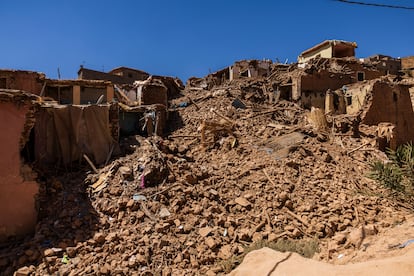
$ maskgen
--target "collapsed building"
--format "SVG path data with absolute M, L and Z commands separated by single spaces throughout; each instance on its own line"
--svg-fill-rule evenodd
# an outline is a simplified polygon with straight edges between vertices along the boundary
M 306 109 L 317 108 L 322 109 L 324 113 L 332 115 L 345 114 L 355 124 L 353 128 L 357 132 L 357 125 L 361 122 L 368 125 L 391 124 L 388 128 L 386 141 L 381 148 L 390 147 L 394 149 L 399 145 L 410 141 L 414 138 L 414 134 L 409 128 L 413 117 L 410 96 L 410 92 L 413 88 L 411 83 L 399 83 L 402 68 L 409 68 L 410 64 L 408 59 L 393 58 L 385 55 L 374 55 L 367 58 L 357 59 L 355 53 L 356 43 L 339 40 L 326 40 L 306 50 L 299 55 L 297 63 L 292 64 L 268 63 L 263 67 L 263 63 L 236 62 L 235 65 L 208 75 L 203 78 L 190 78 L 187 83 L 188 89 L 222 89 L 230 86 L 235 79 L 231 77 L 236 68 L 242 64 L 244 68 L 256 68 L 256 78 L 249 78 L 252 74 L 245 71 L 236 69 L 236 72 L 245 72 L 235 80 L 239 80 L 238 88 L 242 91 L 243 100 L 249 100 L 260 95 L 264 95 L 268 102 L 272 103 L 281 100 L 293 101 Z M 372 115 L 383 109 L 383 105 L 391 107 L 379 115 Z M 258 64 L 267 70 L 258 70 Z
M 128 84 L 134 92 L 134 95 L 119 87 L 108 78 L 84 69 L 81 76 L 96 77 L 96 79 L 60 80 L 49 79 L 42 73 L 18 70 L 0 70 L 0 122 L 7 134 L 3 136 L 1 146 L 3 167 L 0 173 L 1 183 L 0 187 L 1 201 L 0 241 L 12 236 L 19 236 L 32 232 L 37 220 L 36 196 L 39 191 L 39 185 L 36 181 L 37 175 L 33 169 L 45 172 L 50 169 L 69 168 L 84 159 L 94 165 L 106 164 L 112 156 L 119 154 L 119 140 L 121 135 L 163 135 L 166 126 L 169 92 L 171 97 L 180 93 L 182 82 L 169 77 L 151 77 L 142 71 L 121 67 L 111 71 L 117 82 L 119 76 L 124 81 L 131 76 L 127 72 L 136 72 L 132 78 L 135 83 Z M 142 81 L 135 82 L 141 77 Z
M 49 80 L 41 75 L 22 72 L 5 74 L 0 93 L 0 122 L 9 136 L 4 135 L 0 147 L 3 154 L 0 191 L 1 202 L 0 240 L 32 232 L 36 223 L 38 195 L 43 186 L 36 181 L 38 169 L 72 169 L 86 157 L 91 164 L 107 165 L 84 178 L 63 182 L 78 189 L 88 186 L 89 197 L 95 204 L 92 209 L 98 213 L 95 220 L 84 218 L 80 209 L 68 210 L 82 200 L 79 191 L 67 197 L 66 190 L 60 190 L 51 196 L 62 209 L 38 224 L 34 241 L 20 245 L 24 252 L 18 259 L 12 256 L 0 262 L 0 268 L 21 266 L 42 258 L 43 266 L 37 269 L 50 273 L 80 272 L 84 263 L 97 265 L 80 273 L 116 274 L 119 266 L 127 272 L 150 264 L 158 269 L 165 264 L 165 258 L 181 254 L 174 266 L 196 270 L 241 253 L 242 245 L 267 239 L 311 237 L 332 237 L 335 233 L 363 223 L 374 223 L 392 213 L 395 209 L 379 210 L 376 206 L 385 202 L 378 200 L 368 204 L 353 194 L 360 187 L 376 186 L 360 174 L 353 155 L 367 168 L 366 157 L 378 154 L 374 147 L 375 139 L 372 130 L 376 128 L 378 145 L 381 149 L 412 141 L 414 134 L 410 127 L 414 116 L 409 95 L 410 81 L 402 82 L 390 75 L 390 70 L 379 68 L 376 58 L 367 63 L 353 57 L 353 52 L 330 45 L 331 57 L 316 56 L 300 64 L 242 61 L 204 78 L 190 80 L 184 95 L 170 105 L 180 112 L 187 128 L 179 129 L 165 140 L 138 138 L 133 145 L 134 153 L 107 164 L 118 149 L 120 136 L 137 134 L 161 136 L 168 125 L 169 104 L 180 84 L 170 78 L 145 75 L 132 77 L 125 83 L 104 79 L 86 79 L 86 72 L 79 80 Z M 317 109 L 324 118 L 325 129 L 312 128 L 306 121 L 309 113 L 303 109 Z M 363 138 L 354 138 L 348 131 L 357 134 L 360 123 L 369 129 Z M 25 81 L 26 89 L 34 89 L 33 94 L 18 90 L 17 75 Z M 49 227 L 58 234 L 48 242 Z M 146 158 L 155 160 L 148 171 Z M 161 185 L 153 189 L 138 190 L 146 186 Z M 84 233 L 84 229 L 95 229 L 98 233 Z M 73 262 L 63 263 L 65 253 Z M 256 206 L 263 209 L 263 217 L 258 215 Z M 322 208 L 313 206 L 313 202 L 323 202 Z M 108 186 L 102 179 L 111 174 Z M 138 239 L 140 243 L 139 251 L 133 247 Z M 60 199 L 70 201 L 69 205 L 60 204 Z M 357 151 L 365 144 L 367 151 Z M 119 69 L 117 75 L 129 70 Z M 199 237 L 196 242 L 186 238 Z M 77 268 L 75 258 L 81 261 Z M 152 176 L 154 181 L 144 182 Z M 220 203 L 229 202 L 225 208 Z
M 363 63 L 372 65 L 379 71 L 383 73 L 381 74 L 388 75 L 398 75 L 401 73 L 402 67 L 402 62 L 400 58 L 392 58 L 394 57 L 379 54 L 375 55 L 374 55 L 367 58 L 360 59 Z
M 409 77 L 414 77 L 414 56 L 409 56 L 401 59 L 401 64 L 402 72 L 406 74 Z
M 127 67 L 119 67 L 115 68 L 108 72 L 104 72 L 90 69 L 81 66 L 78 72 L 78 79 L 85 80 L 105 80 L 117 85 L 125 90 L 129 90 L 133 88 L 134 81 L 144 81 L 151 77 L 151 79 L 157 79 L 161 81 L 167 88 L 167 94 L 170 99 L 177 97 L 182 89 L 184 89 L 184 86 L 182 82 L 179 78 L 175 77 L 152 75 L 144 71 L 131 68 Z
M 109 104 L 101 105 L 61 105 L 54 101 L 46 101 L 40 97 L 20 90 L 0 89 L 0 96 L 1 127 L 8 134 L 2 136 L 1 149 L 3 166 L 0 173 L 1 183 L 0 187 L 2 220 L 0 224 L 0 239 L 3 240 L 8 237 L 25 234 L 32 231 L 36 222 L 36 202 L 35 197 L 38 193 L 39 187 L 36 181 L 37 175 L 32 169 L 30 164 L 34 164 L 37 170 L 51 168 L 68 167 L 75 161 L 81 160 L 84 155 L 88 156 L 97 164 L 103 164 L 111 155 L 116 153 L 118 137 L 114 137 L 111 132 L 111 128 L 117 128 L 114 125 L 110 126 L 110 108 Z
M 239 79 L 244 78 L 258 78 L 267 77 L 271 71 L 272 61 L 267 59 L 262 60 L 245 60 L 237 61 L 232 65 L 216 72 L 210 74 L 203 78 L 192 77 L 187 80 L 187 86 L 196 87 L 203 89 L 210 89 L 214 86 L 218 86 L 224 84 L 225 82 Z

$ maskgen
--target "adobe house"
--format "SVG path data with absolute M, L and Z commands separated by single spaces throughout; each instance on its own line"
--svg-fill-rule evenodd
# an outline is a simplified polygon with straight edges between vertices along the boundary
M 406 75 L 410 77 L 414 77 L 414 56 L 407 56 L 409 57 L 405 57 L 401 58 L 401 64 L 402 70 Z
M 118 149 L 118 138 L 115 130 L 119 128 L 118 121 L 112 116 L 118 114 L 118 110 L 107 104 L 103 105 L 60 105 L 53 101 L 46 101 L 46 99 L 20 90 L 0 89 L 0 127 L 7 135 L 0 136 L 0 242 L 12 236 L 21 236 L 33 232 L 35 227 L 37 218 L 36 197 L 39 191 L 39 186 L 36 181 L 37 175 L 28 164 L 35 164 L 37 169 L 48 168 L 64 167 L 82 159 L 85 153 L 97 165 L 104 163 L 111 155 L 116 153 Z
M 387 78 L 380 78 L 374 80 L 347 85 L 345 90 L 334 91 L 339 95 L 343 94 L 346 106 L 346 114 L 361 117 L 361 123 L 368 125 L 377 125 L 385 123 L 393 125 L 392 132 L 392 137 L 388 146 L 393 149 L 400 145 L 414 140 L 414 114 L 409 91 L 409 85 L 393 82 Z M 338 102 L 336 106 L 341 106 Z
M 363 62 L 367 64 L 372 64 L 377 70 L 382 72 L 384 76 L 385 75 L 398 75 L 400 71 L 402 68 L 401 59 L 399 58 L 394 58 L 390 56 L 383 55 L 377 54 L 378 55 L 374 55 L 367 58 L 362 59 Z
M 272 61 L 270 60 L 243 60 L 237 61 L 233 65 L 229 67 L 229 80 L 238 79 L 244 77 L 251 77 L 255 78 L 260 77 L 267 77 L 270 72 Z
M 298 60 L 299 63 L 305 63 L 314 58 L 334 58 L 355 57 L 355 48 L 357 48 L 356 42 L 351 42 L 340 40 L 326 40 L 316 45 L 311 48 L 304 51 L 299 55 Z
M 290 80 L 291 90 L 286 93 L 288 93 L 287 97 L 295 101 L 300 101 L 301 105 L 306 108 L 316 107 L 321 108 L 325 108 L 325 95 L 328 90 L 335 90 L 349 84 L 377 78 L 384 75 L 384 73 L 379 71 L 373 66 L 367 65 L 354 58 L 316 58 L 308 62 L 304 69 L 300 68 L 296 69 L 296 73 L 288 73 L 291 75 Z
M 146 72 L 141 70 L 121 66 L 113 69 L 107 73 L 118 76 L 120 76 L 129 81 L 128 83 L 132 83 L 137 80 L 144 80 L 146 79 L 151 75 Z
M 36 223 L 37 215 L 35 208 L 35 196 L 38 192 L 39 188 L 35 180 L 36 176 L 29 167 L 24 165 L 21 156 L 21 152 L 29 138 L 30 130 L 33 126 L 34 122 L 33 116 L 35 111 L 31 102 L 36 98 L 30 94 L 16 90 L 12 90 L 0 89 L 0 124 L 4 135 L 0 135 L 0 240 L 1 242 L 10 236 L 18 236 L 27 234 L 33 231 Z
M 103 72 L 95 70 L 85 68 L 81 65 L 78 71 L 78 79 L 91 80 L 105 80 L 110 81 L 116 84 L 133 84 L 134 81 L 139 80 L 144 80 L 148 78 L 150 74 L 144 71 L 126 67 L 118 67 L 108 72 Z
M 96 103 L 100 100 L 100 103 L 112 102 L 114 95 L 114 88 L 111 82 L 107 81 L 99 80 L 55 80 L 47 79 L 44 90 L 41 95 L 47 97 L 54 99 L 60 104 L 73 104 L 77 105 L 84 104 L 91 104 Z
M 87 80 L 105 80 L 121 86 L 126 89 L 128 88 L 132 88 L 133 83 L 136 81 L 143 81 L 147 79 L 151 76 L 153 79 L 157 79 L 161 80 L 168 90 L 167 92 L 169 100 L 177 97 L 184 88 L 182 81 L 178 78 L 174 77 L 149 75 L 150 74 L 141 70 L 125 67 L 119 67 L 112 70 L 108 72 L 103 72 L 85 68 L 81 65 L 78 71 L 78 79 Z
M 39 107 L 35 115 L 34 133 L 32 143 L 34 154 L 34 159 L 39 167 L 56 166 L 60 167 L 69 165 L 73 162 L 81 160 L 84 153 L 98 165 L 104 163 L 112 153 L 117 152 L 118 141 L 118 137 L 113 137 L 114 133 L 112 131 L 114 122 L 110 119 L 111 115 L 110 113 L 111 109 L 109 104 L 99 105 L 61 105 L 54 103 L 42 103 Z
M 270 73 L 272 65 L 273 64 L 271 60 L 242 60 L 240 61 L 236 61 L 233 65 L 209 74 L 202 78 L 192 77 L 188 79 L 186 85 L 193 88 L 206 89 L 211 89 L 212 87 L 219 86 L 223 84 L 227 81 L 231 81 L 236 79 L 247 78 L 267 77 Z
M 14 70 L 4 69 L 0 71 L 0 89 L 13 89 L 20 90 L 29 91 L 34 94 L 40 95 L 45 79 L 45 74 L 36 72 L 20 70 Z
M 154 79 L 151 77 L 144 81 L 135 81 L 134 86 L 137 92 L 136 95 L 136 100 L 139 105 L 144 105 L 161 104 L 167 107 L 168 103 L 167 87 L 163 84 L 162 80 Z

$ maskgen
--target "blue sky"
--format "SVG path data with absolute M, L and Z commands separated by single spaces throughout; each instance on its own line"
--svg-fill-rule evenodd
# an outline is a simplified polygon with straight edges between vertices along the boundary
M 358 42 L 357 57 L 364 57 L 378 53 L 399 57 L 414 55 L 413 10 L 408 10 L 352 5 L 330 0 L 247 1 L 213 0 L 153 0 L 149 1 L 129 0 L 37 0 L 1 0 L 0 5 L 0 68 L 24 69 L 45 72 L 49 78 L 57 78 L 57 68 L 60 68 L 61 78 L 76 78 L 80 64 L 88 68 L 106 71 L 119 66 L 126 66 L 144 70 L 152 74 L 178 76 L 184 81 L 191 76 L 201 77 L 242 59 L 268 59 L 293 62 L 302 51 L 326 39 L 340 39 Z M 414 1 L 366 0 L 369 2 L 410 6 L 414 7 Z

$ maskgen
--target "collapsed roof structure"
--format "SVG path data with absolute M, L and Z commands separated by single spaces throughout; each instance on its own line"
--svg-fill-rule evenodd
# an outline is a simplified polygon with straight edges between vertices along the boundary
M 88 76 L 96 79 L 61 80 L 49 79 L 41 73 L 19 70 L 0 70 L 0 101 L 1 123 L 8 132 L 2 144 L 2 155 L 8 164 L 0 174 L 0 178 L 4 180 L 0 186 L 0 193 L 3 197 L 1 209 L 6 220 L 1 223 L 0 232 L 0 240 L 4 240 L 11 236 L 20 236 L 33 231 L 37 218 L 35 196 L 39 191 L 39 186 L 29 164 L 34 164 L 35 169 L 46 171 L 51 168 L 68 168 L 85 158 L 88 162 L 98 165 L 107 163 L 112 156 L 119 154 L 119 140 L 121 135 L 143 134 L 148 135 L 163 135 L 166 125 L 168 102 L 168 90 L 163 81 L 169 84 L 171 96 L 180 92 L 180 81 L 166 76 L 147 80 L 149 74 L 142 71 L 119 66 L 107 75 L 81 68 L 80 73 L 84 78 Z M 145 80 L 134 88 L 138 97 L 134 98 L 128 97 L 125 91 L 112 82 L 130 84 L 140 78 Z M 132 77 L 132 82 L 126 80 L 131 78 L 131 72 L 135 73 Z

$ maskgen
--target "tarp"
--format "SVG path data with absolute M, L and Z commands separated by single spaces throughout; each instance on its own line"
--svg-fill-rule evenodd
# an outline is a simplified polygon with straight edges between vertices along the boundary
M 84 153 L 98 164 L 105 162 L 115 142 L 110 133 L 109 120 L 109 106 L 105 105 L 93 105 L 81 106 L 69 105 L 67 106 L 58 106 L 42 107 L 36 115 L 35 131 L 35 154 L 36 160 L 40 165 L 61 164 L 66 165 L 77 160 L 81 159 Z

